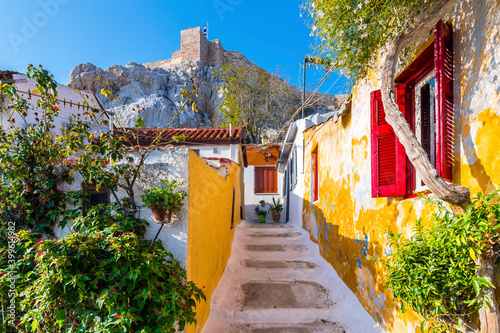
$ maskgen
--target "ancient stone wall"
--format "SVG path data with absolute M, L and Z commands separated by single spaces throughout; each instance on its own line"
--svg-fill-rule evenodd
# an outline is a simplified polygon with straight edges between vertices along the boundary
M 168 68 L 184 62 L 196 62 L 200 61 L 204 66 L 213 67 L 220 67 L 226 63 L 225 56 L 225 52 L 219 40 L 208 41 L 201 28 L 199 26 L 181 31 L 181 49 L 173 53 L 171 59 L 169 59 L 142 64 L 146 67 L 151 68 L 157 67 Z

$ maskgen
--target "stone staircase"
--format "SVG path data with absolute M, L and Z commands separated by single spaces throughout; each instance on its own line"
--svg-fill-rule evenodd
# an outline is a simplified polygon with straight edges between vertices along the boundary
M 320 255 L 317 245 L 310 241 L 308 235 L 304 230 L 281 224 L 265 224 L 242 222 L 236 229 L 231 255 L 220 283 L 212 297 L 210 315 L 203 329 L 203 333 L 323 333 L 357 332 L 361 333 L 382 332 L 373 319 L 368 315 L 354 295 L 341 280 L 330 265 Z

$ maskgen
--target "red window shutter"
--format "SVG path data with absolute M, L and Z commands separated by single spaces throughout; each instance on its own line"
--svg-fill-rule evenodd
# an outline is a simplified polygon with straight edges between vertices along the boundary
M 314 186 L 314 201 L 320 200 L 319 199 L 319 187 L 318 168 L 318 156 L 317 151 L 314 155 Z
M 277 180 L 277 172 L 276 168 L 272 167 L 255 167 L 255 171 L 254 175 L 255 180 L 254 187 L 254 193 L 278 193 Z
M 371 93 L 371 141 L 372 163 L 372 197 L 384 197 L 405 195 L 406 187 L 406 157 L 404 149 L 397 138 L 392 127 L 385 121 L 385 114 L 382 102 L 380 89 Z M 404 100 L 401 102 L 401 95 L 398 99 L 398 103 L 404 111 Z M 404 89 L 399 88 L 396 95 L 404 94 Z
M 447 26 L 440 20 L 435 26 L 434 57 L 435 65 L 436 95 L 436 168 L 440 175 L 446 180 L 451 182 L 452 178 L 452 167 L 454 159 L 454 125 L 453 102 L 453 46 L 452 31 L 451 27 Z

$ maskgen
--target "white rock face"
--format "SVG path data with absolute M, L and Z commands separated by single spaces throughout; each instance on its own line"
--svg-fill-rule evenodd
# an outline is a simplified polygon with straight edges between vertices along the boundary
M 222 99 L 218 87 L 223 84 L 215 78 L 214 72 L 215 68 L 202 66 L 199 62 L 186 62 L 168 69 L 158 68 L 147 68 L 140 64 L 131 62 L 125 66 L 114 65 L 104 70 L 90 63 L 79 64 L 71 71 L 69 86 L 78 89 L 93 91 L 104 108 L 115 112 L 118 117 L 115 121 L 126 127 L 133 127 L 140 111 L 140 115 L 146 122 L 146 127 L 164 127 L 174 118 L 175 112 L 181 109 L 181 89 L 189 91 L 195 86 L 199 97 L 193 97 L 199 109 L 198 113 L 192 110 L 191 105 L 186 105 L 183 110 L 174 121 L 170 127 L 203 127 L 212 126 L 212 121 L 217 119 L 218 106 Z M 118 102 L 110 101 L 100 91 L 104 87 L 118 97 Z
M 69 86 L 78 89 L 92 91 L 105 109 L 115 112 L 116 116 L 114 122 L 125 127 L 133 127 L 139 114 L 146 122 L 145 127 L 166 127 L 175 116 L 175 112 L 180 110 L 182 101 L 181 94 L 182 89 L 189 91 L 196 87 L 197 97 L 192 96 L 198 106 L 199 112 L 194 111 L 188 103 L 170 126 L 179 128 L 190 127 L 212 127 L 218 125 L 219 111 L 219 105 L 222 101 L 223 95 L 219 87 L 223 87 L 223 82 L 217 79 L 215 75 L 216 67 L 206 67 L 199 62 L 184 62 L 178 65 L 166 68 L 155 67 L 149 68 L 137 63 L 131 62 L 125 66 L 114 65 L 104 70 L 90 63 L 79 64 L 71 71 Z M 347 95 L 326 95 L 314 105 L 306 107 L 306 114 L 325 113 L 336 110 L 347 99 Z M 226 55 L 235 63 L 246 66 L 256 66 L 238 52 L 226 51 Z M 118 101 L 110 100 L 100 93 L 104 87 L 118 97 Z M 300 100 L 300 93 L 297 89 L 297 104 Z

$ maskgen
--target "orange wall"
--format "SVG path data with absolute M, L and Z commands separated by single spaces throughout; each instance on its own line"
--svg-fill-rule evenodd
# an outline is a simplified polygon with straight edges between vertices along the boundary
M 280 146 L 272 146 L 265 149 L 258 149 L 254 146 L 246 146 L 247 151 L 248 165 L 269 165 L 275 166 L 278 160 Z M 266 160 L 265 156 L 270 153 L 271 155 Z

